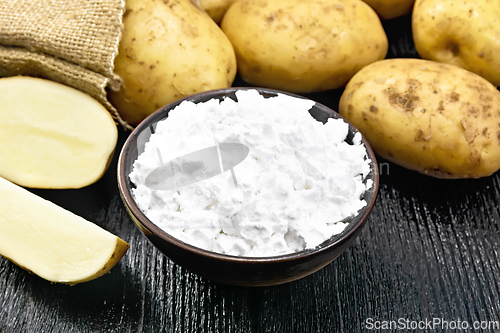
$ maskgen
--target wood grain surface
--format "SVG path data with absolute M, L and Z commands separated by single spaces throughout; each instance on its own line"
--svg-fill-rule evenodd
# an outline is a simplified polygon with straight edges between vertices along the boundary
M 131 247 L 121 262 L 106 275 L 93 281 L 74 286 L 52 284 L 19 268 L 0 256 L 0 333 L 37 332 L 336 332 L 403 331 L 428 332 L 500 332 L 494 325 L 500 321 L 500 174 L 477 180 L 438 180 L 409 171 L 380 159 L 381 183 L 378 200 L 365 229 L 351 247 L 334 262 L 312 275 L 297 281 L 273 287 L 253 288 L 234 287 L 211 282 L 186 271 L 161 254 L 137 229 L 125 211 L 117 190 L 115 161 L 101 180 L 92 186 L 78 190 L 32 190 L 38 194 L 94 222 L 129 242 Z M 409 28 L 409 16 L 384 22 L 390 41 L 389 57 L 416 57 Z M 342 90 L 307 95 L 336 110 Z M 401 329 L 375 330 L 385 322 L 395 321 Z M 430 328 L 428 322 L 446 320 L 449 330 L 444 326 Z M 483 328 L 475 331 L 472 326 L 475 321 L 482 321 Z M 129 133 L 121 132 L 118 150 Z M 470 326 L 468 330 L 451 328 L 464 323 Z M 235 85 L 244 85 L 243 81 L 236 81 Z

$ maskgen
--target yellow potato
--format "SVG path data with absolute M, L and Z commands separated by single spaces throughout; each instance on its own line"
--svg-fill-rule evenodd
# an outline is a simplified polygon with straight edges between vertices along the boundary
M 448 63 L 459 66 L 475 73 L 485 78 L 496 86 L 500 86 L 500 0 L 471 1 L 441 0 L 416 0 L 412 16 L 412 30 L 416 50 L 422 58 L 437 61 Z
M 480 76 L 453 65 L 418 59 L 392 59 L 379 61 L 364 68 L 356 74 L 348 84 L 340 99 L 339 108 L 340 114 L 358 128 L 379 155 L 409 169 L 440 178 L 477 178 L 491 175 L 500 168 L 500 92 L 490 83 Z
M 362 0 L 371 6 L 377 13 L 382 19 L 392 19 L 410 13 L 413 6 L 415 0 Z
M 99 277 L 106 273 L 119 262 L 129 248 L 129 244 L 121 239 L 96 225 L 50 202 L 43 199 L 20 187 L 0 177 L 0 235 L 0 255 L 4 256 L 23 268 L 49 281 L 68 284 L 74 284 L 91 280 Z
M 52 81 L 30 77 L 17 76 L 0 78 L 0 176 L 22 186 L 36 188 L 80 188 L 91 184 L 100 179 L 108 167 L 116 146 L 118 134 L 117 127 L 109 112 L 93 98 L 75 89 Z
M 367 4 L 359 0 L 276 0 L 272 1 L 260 0 L 242 0 L 234 3 L 228 10 L 221 24 L 222 28 L 234 46 L 238 63 L 238 70 L 242 78 L 249 83 L 292 92 L 303 93 L 334 89 L 344 86 L 351 77 L 365 65 L 384 58 L 388 48 L 388 41 L 378 16 Z
M 117 92 L 109 91 L 109 98 L 124 119 L 132 125 L 136 125 L 147 116 L 161 107 L 189 95 L 213 89 L 224 88 L 231 86 L 236 74 L 236 61 L 234 51 L 229 41 L 214 21 L 205 13 L 188 0 L 167 0 L 163 1 L 127 0 L 122 39 L 120 43 L 119 52 L 115 60 L 115 71 L 123 80 L 122 89 Z
M 206 11 L 206 12 L 215 22 L 219 24 L 222 20 L 223 17 L 230 5 L 237 0 L 199 0 L 201 8 Z

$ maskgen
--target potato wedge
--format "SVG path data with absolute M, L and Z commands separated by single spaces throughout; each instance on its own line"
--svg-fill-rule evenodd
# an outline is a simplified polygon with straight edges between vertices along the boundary
M 0 255 L 4 256 L 23 268 L 49 281 L 68 284 L 74 284 L 91 280 L 99 277 L 108 272 L 123 256 L 130 245 L 126 242 L 98 226 L 4 179 L 0 177 Z
M 16 76 L 16 77 L 0 78 L 0 176 L 22 186 L 36 188 L 79 188 L 92 184 L 104 174 L 115 149 L 118 135 L 117 127 L 109 112 L 93 98 L 77 90 L 55 82 L 31 77 Z

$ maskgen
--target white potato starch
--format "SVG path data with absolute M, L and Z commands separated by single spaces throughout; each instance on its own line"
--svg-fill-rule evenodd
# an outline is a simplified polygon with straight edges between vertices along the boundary
M 290 253 L 316 247 L 330 237 L 343 231 L 347 224 L 343 222 L 354 215 L 367 204 L 361 196 L 373 183 L 365 180 L 370 170 L 368 157 L 359 132 L 355 137 L 353 146 L 345 142 L 349 127 L 342 119 L 330 119 L 324 125 L 313 118 L 307 111 L 314 105 L 313 101 L 280 94 L 276 97 L 264 98 L 255 90 L 236 92 L 237 102 L 229 98 L 221 101 L 214 99 L 201 103 L 183 102 L 168 114 L 168 118 L 158 122 L 155 130 L 133 167 L 130 178 L 136 186 L 133 195 L 139 207 L 152 222 L 169 234 L 191 245 L 218 253 L 241 256 L 266 257 Z M 191 161 L 198 151 L 211 147 L 220 162 L 223 144 L 238 143 L 237 147 L 248 147 L 242 161 L 228 168 L 208 167 L 200 154 L 200 161 Z M 175 167 L 167 166 L 172 172 L 172 180 L 184 177 L 182 185 L 177 179 L 170 189 L 155 189 L 147 185 L 146 180 L 156 170 L 173 160 L 182 162 Z M 190 184 L 184 180 L 189 173 L 196 174 Z M 180 157 L 188 154 L 191 160 L 187 161 Z

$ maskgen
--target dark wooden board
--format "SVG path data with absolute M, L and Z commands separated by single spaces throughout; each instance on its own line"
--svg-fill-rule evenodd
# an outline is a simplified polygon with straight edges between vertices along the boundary
M 110 273 L 96 280 L 74 286 L 52 284 L 19 268 L 0 256 L 0 332 L 300 332 L 367 332 L 372 325 L 394 320 L 398 325 L 424 325 L 438 319 L 448 322 L 448 326 L 479 321 L 500 321 L 500 174 L 477 180 L 438 180 L 409 171 L 380 159 L 381 183 L 378 200 L 366 227 L 352 246 L 334 262 L 316 273 L 301 280 L 273 287 L 253 288 L 234 287 L 211 282 L 184 270 L 159 253 L 136 228 L 126 213 L 116 188 L 116 157 L 109 170 L 99 182 L 84 189 L 63 191 L 37 190 L 32 191 L 92 221 L 126 240 L 131 246 L 125 257 Z M 417 57 L 411 40 L 410 17 L 383 22 L 391 42 L 388 57 Z M 342 89 L 308 96 L 336 110 Z M 473 330 L 441 330 L 443 325 L 430 330 L 428 325 L 417 332 L 460 331 L 468 332 Z M 119 149 L 128 134 L 121 131 Z M 500 332 L 491 326 L 478 332 Z M 240 79 L 234 85 L 246 85 Z

